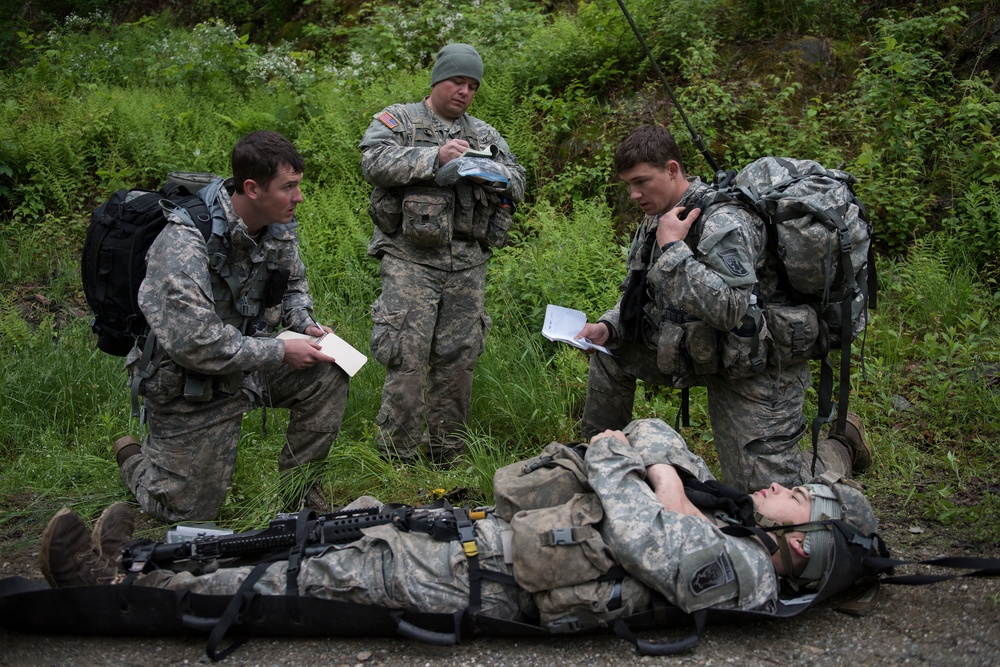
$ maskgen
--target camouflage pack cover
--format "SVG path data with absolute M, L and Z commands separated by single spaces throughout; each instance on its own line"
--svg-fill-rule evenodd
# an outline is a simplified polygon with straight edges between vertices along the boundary
M 776 157 L 766 157 L 754 161 L 737 173 L 729 186 L 731 195 L 749 205 L 770 222 L 769 233 L 775 236 L 772 244 L 783 267 L 794 300 L 818 304 L 822 318 L 832 324 L 840 321 L 839 313 L 824 311 L 850 299 L 852 331 L 846 336 L 850 340 L 858 336 L 867 325 L 867 278 L 872 229 L 863 205 L 853 191 L 854 176 L 844 171 L 827 168 L 812 160 Z M 833 346 L 841 333 L 832 327 Z

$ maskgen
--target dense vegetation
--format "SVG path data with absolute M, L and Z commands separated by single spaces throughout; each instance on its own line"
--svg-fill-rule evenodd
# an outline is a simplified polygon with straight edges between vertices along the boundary
M 161 3 L 174 9 L 157 13 L 157 2 L 112 2 L 28 3 L 0 37 L 0 230 L 0 421 L 0 522 L 10 527 L 45 518 L 64 501 L 92 509 L 128 496 L 118 480 L 109 443 L 139 426 L 130 417 L 120 360 L 95 351 L 81 294 L 77 259 L 91 208 L 119 187 L 158 185 L 170 170 L 226 171 L 229 148 L 247 130 L 276 129 L 293 138 L 307 159 L 306 201 L 300 209 L 303 244 L 320 318 L 365 351 L 370 330 L 369 305 L 378 293 L 377 263 L 365 255 L 370 223 L 356 145 L 373 114 L 390 102 L 416 100 L 426 93 L 432 56 L 446 41 L 471 41 L 485 57 L 486 78 L 471 111 L 499 128 L 529 172 L 529 197 L 516 216 L 516 241 L 492 260 L 486 303 L 495 323 L 477 371 L 468 469 L 444 472 L 418 466 L 396 469 L 379 459 L 371 443 L 383 372 L 373 361 L 355 378 L 343 432 L 332 453 L 328 485 L 339 502 L 366 491 L 388 499 L 419 500 L 434 490 L 465 487 L 470 500 L 488 502 L 493 469 L 551 440 L 574 440 L 585 393 L 586 356 L 546 341 L 538 333 L 545 303 L 572 304 L 595 318 L 615 301 L 635 212 L 608 167 L 615 144 L 637 122 L 669 124 L 687 152 L 690 172 L 711 175 L 614 0 L 579 2 L 431 0 L 387 4 L 343 0 Z M 856 344 L 853 405 L 869 426 L 877 463 L 863 478 L 884 515 L 970 526 L 969 534 L 995 543 L 1000 535 L 998 355 L 1000 351 L 1000 169 L 999 18 L 991 2 L 919 3 L 837 0 L 631 0 L 628 5 L 692 125 L 721 166 L 732 169 L 768 153 L 810 158 L 854 173 L 876 224 L 882 294 L 865 342 Z M 247 416 L 236 480 L 221 519 L 237 527 L 255 523 L 275 510 L 280 428 L 263 435 L 258 413 Z M 636 416 L 660 416 L 672 423 L 679 401 L 670 390 L 640 388 Z M 704 397 L 696 389 L 687 441 L 713 462 Z

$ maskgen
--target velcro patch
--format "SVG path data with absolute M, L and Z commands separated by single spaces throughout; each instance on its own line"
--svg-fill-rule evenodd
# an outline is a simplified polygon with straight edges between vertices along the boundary
M 693 572 L 690 581 L 690 591 L 696 597 L 734 582 L 736 578 L 733 566 L 726 552 L 722 551 L 715 560 L 702 566 Z
M 373 117 L 381 122 L 390 129 L 394 129 L 400 125 L 400 121 L 388 111 L 383 111 Z
M 735 248 L 731 248 L 723 251 L 718 255 L 722 260 L 733 276 L 740 277 L 746 277 L 749 272 L 743 265 L 740 255 L 739 250 Z

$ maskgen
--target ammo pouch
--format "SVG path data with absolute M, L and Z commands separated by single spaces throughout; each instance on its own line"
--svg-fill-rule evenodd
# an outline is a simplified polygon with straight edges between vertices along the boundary
M 238 371 L 225 375 L 208 375 L 185 371 L 185 381 L 183 389 L 183 399 L 193 402 L 209 402 L 216 398 L 220 398 L 234 394 L 242 384 L 243 373 Z
M 576 495 L 590 490 L 583 456 L 569 446 L 553 441 L 543 449 L 539 455 L 529 460 L 511 464 L 496 470 L 493 481 L 495 496 L 494 514 L 509 523 L 518 512 L 562 505 Z
M 454 186 L 456 201 L 454 221 L 454 234 L 455 238 L 485 240 L 489 218 L 486 201 L 486 193 L 482 187 L 469 183 L 460 183 Z
M 766 320 L 761 317 L 758 324 L 753 327 L 753 331 L 741 332 L 727 331 L 722 337 L 720 354 L 722 363 L 724 377 L 731 379 L 743 379 L 762 372 L 767 368 L 769 344 L 769 338 Z
M 391 188 L 375 187 L 371 194 L 369 214 L 377 228 L 387 235 L 396 234 L 402 222 L 402 197 L 399 188 Z
M 810 359 L 822 358 L 828 351 L 828 343 L 815 309 L 809 305 L 770 306 L 766 309 L 765 314 L 774 352 L 780 362 L 792 362 Z
M 455 194 L 451 189 L 419 187 L 404 188 L 402 202 L 402 233 L 404 238 L 415 246 L 427 248 L 444 246 L 451 242 L 453 233 L 453 220 L 455 212 Z
M 470 238 L 478 241 L 483 248 L 500 248 L 508 244 L 509 240 L 508 232 L 512 223 L 513 208 L 510 204 L 502 205 L 500 196 L 493 191 L 473 183 L 461 183 L 455 186 L 456 201 L 454 223 L 454 237 L 459 238 Z
M 684 342 L 691 364 L 693 373 L 697 375 L 714 374 L 718 371 L 719 363 L 719 336 L 717 330 L 706 322 L 699 320 L 694 320 L 681 325 L 685 330 Z
M 575 494 L 568 502 L 555 507 L 517 512 L 510 522 L 513 533 L 512 542 L 514 578 L 521 587 L 532 593 L 585 583 L 595 580 L 616 565 L 610 550 L 596 527 L 603 518 L 603 509 L 597 496 L 592 493 Z
M 660 371 L 669 376 L 677 378 L 690 376 L 692 371 L 691 360 L 684 348 L 685 329 L 683 325 L 668 321 L 661 322 L 659 336 L 657 342 L 657 365 Z
M 718 332 L 706 322 L 699 320 L 692 320 L 679 323 L 666 320 L 661 324 L 657 347 L 657 365 L 663 373 L 678 378 L 717 373 L 719 367 Z

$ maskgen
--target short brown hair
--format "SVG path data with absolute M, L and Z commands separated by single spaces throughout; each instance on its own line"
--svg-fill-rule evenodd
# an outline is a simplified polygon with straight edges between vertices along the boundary
M 620 174 L 642 163 L 647 163 L 659 169 L 665 168 L 668 162 L 672 160 L 677 161 L 684 173 L 684 163 L 676 143 L 669 131 L 661 126 L 646 125 L 635 128 L 618 146 L 615 153 L 613 163 L 614 174 Z
M 232 152 L 231 163 L 236 192 L 243 195 L 243 185 L 246 180 L 253 180 L 261 187 L 266 190 L 281 166 L 286 166 L 296 173 L 302 173 L 304 169 L 304 160 L 291 142 L 280 133 L 272 131 L 257 131 L 246 135 L 238 141 Z

